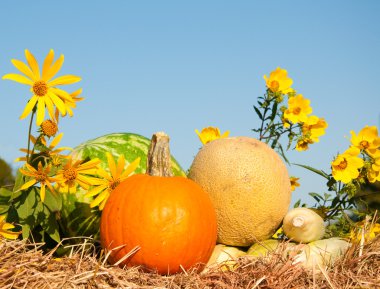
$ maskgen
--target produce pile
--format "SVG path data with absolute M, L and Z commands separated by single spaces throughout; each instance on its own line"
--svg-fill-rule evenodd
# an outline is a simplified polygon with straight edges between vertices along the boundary
M 302 164 L 298 165 L 325 178 L 328 193 L 310 193 L 317 203 L 313 206 L 296 202 L 293 208 L 289 208 L 293 191 L 300 187 L 299 178 L 289 175 L 291 164 L 286 155 L 287 150 L 305 151 L 323 136 L 328 125 L 325 119 L 312 115 L 310 101 L 293 89 L 286 70 L 278 68 L 265 77 L 266 91 L 254 107 L 260 122 L 259 128 L 253 130 L 259 136 L 229 136 L 229 131 L 222 134 L 217 127 L 208 127 L 196 132 L 202 144 L 186 174 L 170 152 L 169 135 L 159 131 L 149 138 L 133 132 L 112 133 L 84 142 L 73 149 L 66 147 L 56 148 L 63 135 L 58 132 L 59 117 L 72 116 L 82 89 L 69 93 L 58 87 L 79 82 L 81 78 L 70 74 L 53 79 L 63 63 L 63 54 L 54 62 L 54 50 L 48 53 L 41 70 L 34 56 L 26 49 L 27 64 L 17 60 L 11 61 L 22 74 L 7 73 L 3 78 L 29 85 L 33 94 L 20 118 L 31 115 L 27 148 L 21 149 L 24 154 L 17 160 L 23 163 L 17 174 L 15 184 L 0 188 L 0 288 L 7 288 L 229 288 L 341 288 L 380 286 L 380 225 L 378 221 L 380 170 L 380 137 L 376 126 L 366 126 L 359 133 L 351 132 L 350 148 L 332 159 L 330 173 Z M 37 137 L 31 133 L 36 115 Z

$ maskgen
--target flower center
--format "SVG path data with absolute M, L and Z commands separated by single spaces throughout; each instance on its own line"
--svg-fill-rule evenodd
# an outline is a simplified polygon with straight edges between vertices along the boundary
M 347 162 L 345 158 L 344 160 L 339 163 L 338 168 L 342 170 L 346 169 L 347 165 Z
M 36 178 L 37 182 L 44 183 L 47 178 L 47 177 L 46 173 L 42 172 L 38 172 L 35 177 L 35 180 Z
M 109 190 L 112 191 L 120 184 L 120 179 L 115 179 L 109 183 Z
M 279 88 L 279 82 L 275 80 L 273 80 L 270 84 L 270 88 L 272 92 L 277 92 Z
M 369 142 L 365 140 L 364 140 L 360 142 L 360 145 L 362 149 L 367 149 L 369 146 Z
M 41 125 L 41 129 L 44 135 L 49 136 L 49 137 L 53 136 L 57 133 L 58 129 L 58 127 L 56 123 L 51 120 L 44 120 Z
M 293 109 L 293 114 L 297 115 L 301 112 L 301 108 L 299 107 L 297 107 Z
M 69 181 L 75 180 L 77 176 L 77 172 L 76 170 L 72 168 L 67 168 L 69 169 L 65 169 L 63 173 L 64 178 Z
M 34 94 L 41 97 L 46 95 L 48 90 L 48 87 L 45 81 L 41 80 L 37 81 L 33 84 L 33 90 Z

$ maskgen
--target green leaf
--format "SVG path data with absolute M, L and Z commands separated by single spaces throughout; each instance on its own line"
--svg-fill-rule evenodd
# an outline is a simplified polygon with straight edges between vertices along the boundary
M 59 227 L 55 217 L 55 214 L 51 213 L 46 210 L 45 212 L 44 210 L 45 215 L 48 215 L 41 224 L 42 228 L 44 229 L 45 233 L 49 235 L 50 237 L 51 238 L 58 243 L 60 242 Z
M 277 145 L 277 150 L 282 157 L 286 163 L 290 165 L 290 163 L 288 159 L 286 158 L 285 153 L 281 145 L 279 145 L 278 147 Z
M 18 170 L 17 171 L 15 181 L 15 186 L 14 184 L 13 192 L 14 192 L 18 191 L 25 182 L 25 178 L 23 174 Z M 13 196 L 12 198 L 14 198 Z
M 22 195 L 19 199 L 15 200 L 15 206 L 17 210 L 20 220 L 24 220 L 35 213 L 37 208 L 39 210 L 37 211 L 42 211 L 42 207 L 38 204 L 37 194 L 39 193 L 37 188 L 33 187 L 30 189 L 22 191 Z
M 294 204 L 293 208 L 298 208 L 299 207 L 301 203 L 301 199 L 300 199 Z
M 331 206 L 329 207 L 333 208 L 337 206 L 336 205 L 340 202 L 340 198 L 338 194 L 332 201 Z
M 275 118 L 277 113 L 278 103 L 275 101 L 272 108 L 272 113 L 270 117 L 270 119 L 272 122 Z
M 253 106 L 255 111 L 258 116 L 259 116 L 260 120 L 263 120 L 263 116 L 259 109 L 255 106 Z
M 316 169 L 312 167 L 305 165 L 293 163 L 294 165 L 302 167 L 315 173 L 327 179 L 329 179 L 330 175 L 321 170 Z
M 30 189 L 22 191 L 22 195 L 17 199 L 15 201 L 14 205 L 18 215 L 20 224 L 23 226 L 23 237 L 28 239 L 31 230 L 39 224 L 38 218 L 42 218 L 41 214 L 43 211 L 43 206 L 38 196 L 39 192 L 39 188 L 33 187 Z
M 57 193 L 54 193 L 47 189 L 46 191 L 44 203 L 49 209 L 52 212 L 57 212 L 61 210 L 62 208 L 62 198 L 61 194 Z
M 13 192 L 9 190 L 4 188 L 0 188 L 0 214 L 4 214 L 8 211 L 10 204 L 10 200 L 12 193 Z
M 31 230 L 30 226 L 26 223 L 24 224 L 22 224 L 22 235 L 23 239 L 25 239 L 29 238 L 31 231 Z
M 317 193 L 311 192 L 308 194 L 315 199 L 318 203 L 323 200 L 323 197 Z

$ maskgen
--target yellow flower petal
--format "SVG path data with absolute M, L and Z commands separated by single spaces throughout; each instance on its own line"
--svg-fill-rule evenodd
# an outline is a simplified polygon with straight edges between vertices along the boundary
M 4 230 L 7 230 L 15 228 L 16 227 L 12 224 L 8 223 L 4 223 L 2 226 L 3 231 Z
M 47 108 L 50 119 L 55 120 L 54 105 L 51 99 L 52 98 L 46 97 L 45 100 L 46 108 Z
M 24 62 L 14 59 L 11 60 L 11 61 L 14 66 L 21 72 L 27 76 L 27 77 L 33 81 L 34 79 L 34 75 L 32 71 Z
M 108 187 L 108 186 L 109 185 L 106 184 L 98 186 L 93 189 L 89 191 L 84 195 L 87 197 L 92 197 L 99 194 L 102 191 Z
M 113 179 L 106 171 L 101 168 L 100 167 L 97 171 L 97 174 L 103 178 L 111 182 L 112 180 L 113 182 Z
M 0 229 L 0 236 L 1 234 L 4 238 L 8 239 L 13 240 L 17 239 L 20 234 L 20 232 L 16 232 L 2 231 Z
M 80 169 L 77 170 L 79 171 L 84 171 L 88 169 L 92 169 L 96 167 L 100 162 L 100 159 L 96 158 L 92 159 L 82 164 L 81 165 Z
M 22 84 L 33 86 L 34 82 L 28 78 L 22 75 L 13 73 L 11 73 L 3 76 L 2 79 L 7 80 L 12 80 Z
M 19 190 L 24 190 L 30 187 L 36 183 L 37 181 L 34 179 L 31 180 L 23 184 Z
M 108 151 L 106 154 L 109 168 L 112 176 L 116 176 L 117 171 L 116 168 L 115 162 L 113 158 L 112 153 L 111 155 Z
M 74 98 L 76 98 L 76 96 L 80 95 L 82 92 L 82 88 L 79 89 L 71 93 L 71 96 Z M 82 99 L 84 99 L 83 97 Z
M 40 78 L 40 70 L 38 64 L 38 63 L 35 58 L 33 54 L 28 51 L 30 50 L 25 50 L 25 55 L 28 63 L 34 75 L 34 80 L 39 80 Z
M 41 184 L 40 193 L 41 201 L 44 202 L 45 197 L 46 193 L 45 186 L 44 184 Z
M 230 131 L 227 131 L 223 133 L 220 137 L 221 138 L 227 138 L 229 135 Z
M 52 92 L 60 98 L 66 101 L 73 102 L 73 99 L 71 95 L 65 91 L 61 89 L 55 87 L 51 87 L 50 90 Z
M 44 120 L 45 114 L 45 103 L 44 98 L 40 97 L 39 99 L 38 97 L 37 108 L 37 116 L 36 123 L 39 127 Z
M 23 112 L 19 118 L 22 119 L 24 119 L 33 109 L 36 104 L 36 103 L 38 99 L 38 97 L 34 95 L 33 95 L 31 99 L 28 102 Z
M 53 49 L 51 49 L 45 59 L 43 64 L 42 77 L 43 80 L 48 81 L 47 77 L 49 73 L 50 68 L 54 59 L 54 53 Z
M 63 101 L 55 94 L 54 93 L 49 91 L 48 94 L 48 95 L 52 100 L 53 102 L 56 106 L 62 115 L 65 115 L 66 113 L 66 108 Z
M 72 84 L 80 81 L 81 79 L 80 77 L 72 75 L 64 75 L 59 77 L 54 80 L 53 80 L 48 83 L 49 86 L 57 86 L 61 85 Z
M 131 163 L 129 165 L 126 169 L 122 174 L 120 177 L 121 180 L 123 180 L 127 178 L 132 172 L 134 172 L 139 165 L 141 159 L 142 158 L 138 157 Z
M 122 173 L 124 169 L 125 164 L 125 160 L 124 155 L 121 154 L 119 157 L 117 164 L 117 170 L 116 175 L 114 175 L 115 178 L 119 177 Z
M 47 81 L 48 81 L 56 75 L 56 74 L 61 68 L 64 61 L 64 55 L 61 54 L 59 58 L 57 60 L 49 69 L 46 73 L 45 76 L 44 80 Z
M 92 208 L 97 206 L 104 200 L 108 198 L 110 194 L 109 194 L 108 190 L 105 190 L 97 196 L 90 204 L 91 209 Z
M 77 178 L 78 183 L 82 186 L 81 184 L 92 185 L 91 180 L 92 179 L 88 177 L 83 175 L 78 175 Z
M 58 144 L 61 140 L 63 136 L 63 133 L 61 133 L 55 137 L 52 141 L 49 147 L 51 149 L 52 149 L 58 145 Z

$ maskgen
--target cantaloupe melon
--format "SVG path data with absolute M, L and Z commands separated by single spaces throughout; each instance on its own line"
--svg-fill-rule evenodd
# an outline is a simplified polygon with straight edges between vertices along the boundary
M 213 141 L 203 146 L 195 157 L 189 172 L 189 177 L 199 184 L 210 196 L 217 213 L 218 229 L 218 243 L 234 246 L 249 246 L 258 240 L 268 239 L 278 228 L 289 207 L 291 196 L 290 180 L 286 166 L 277 153 L 266 144 L 253 138 L 243 137 L 231 137 Z

